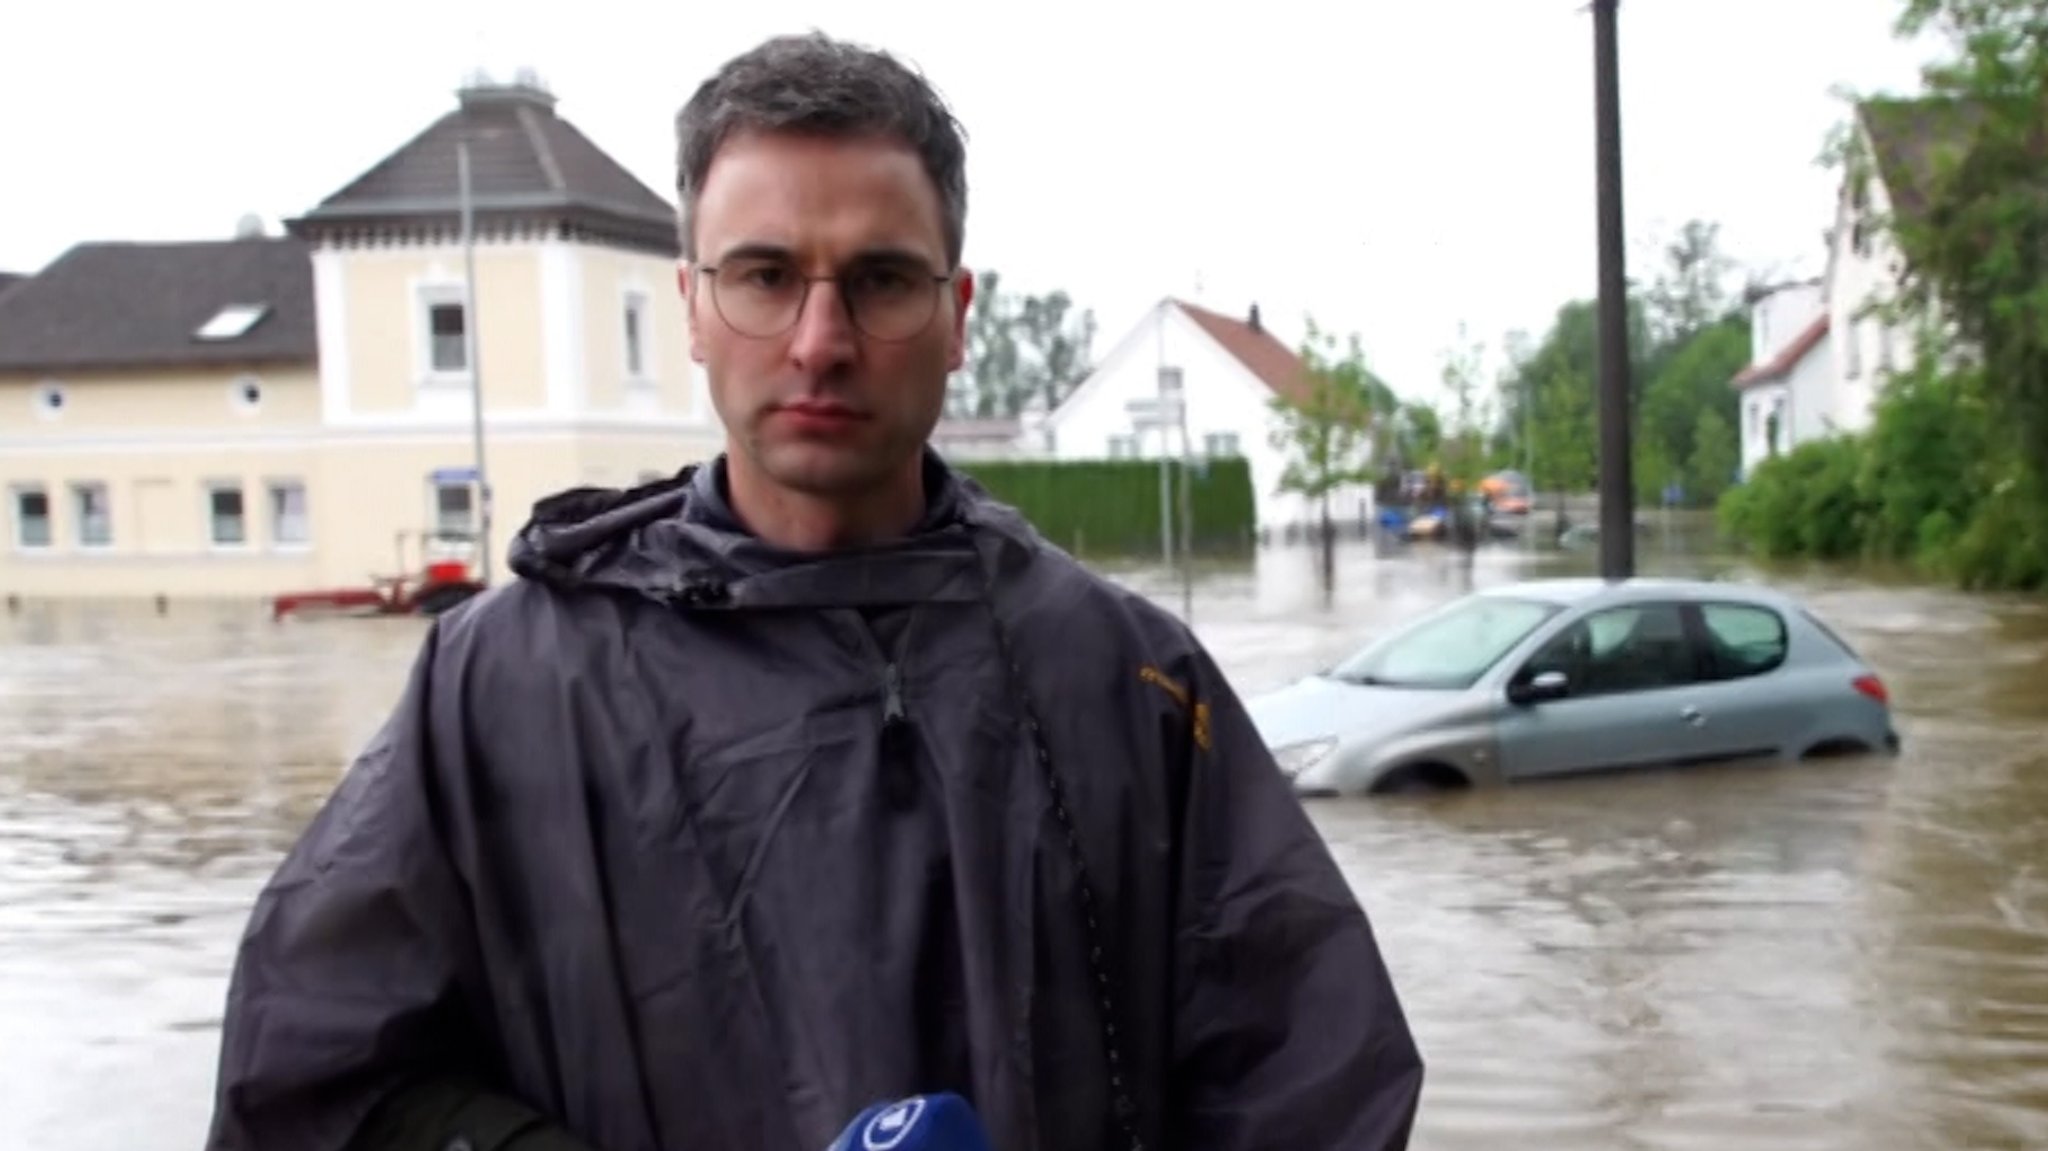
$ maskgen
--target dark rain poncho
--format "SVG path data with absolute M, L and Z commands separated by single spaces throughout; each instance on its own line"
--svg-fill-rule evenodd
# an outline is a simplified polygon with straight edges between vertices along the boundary
M 436 621 L 400 703 L 256 902 L 229 990 L 212 1149 L 337 1151 L 400 1085 L 464 1075 L 532 1108 L 602 1151 L 817 1151 L 870 1102 L 949 1089 L 975 1102 L 999 1151 L 1119 1149 L 1382 1151 L 1406 1145 L 1422 1068 L 1366 918 L 1218 670 L 1181 623 L 1048 546 L 1014 513 L 932 459 L 935 496 L 925 528 L 903 543 L 825 558 L 777 554 L 733 525 L 711 468 L 629 492 L 578 490 L 541 503 L 512 550 L 517 580 Z

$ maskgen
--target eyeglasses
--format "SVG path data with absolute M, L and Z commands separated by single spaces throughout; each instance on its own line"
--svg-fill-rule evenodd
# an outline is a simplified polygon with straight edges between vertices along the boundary
M 829 277 L 806 277 L 787 258 L 746 256 L 731 258 L 722 264 L 697 269 L 708 279 L 713 306 L 725 324 L 747 337 L 766 338 L 786 333 L 797 324 L 814 283 L 835 282 L 850 322 L 866 336 L 886 342 L 906 341 L 923 333 L 937 314 L 940 289 L 955 278 L 952 274 L 937 274 L 921 261 L 894 259 L 865 261 Z

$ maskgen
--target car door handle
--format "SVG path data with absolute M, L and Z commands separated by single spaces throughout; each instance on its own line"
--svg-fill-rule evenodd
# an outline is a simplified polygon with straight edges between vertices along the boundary
M 1681 720 L 1694 727 L 1702 727 L 1706 721 L 1706 716 L 1697 706 L 1687 705 L 1680 710 L 1679 716 Z

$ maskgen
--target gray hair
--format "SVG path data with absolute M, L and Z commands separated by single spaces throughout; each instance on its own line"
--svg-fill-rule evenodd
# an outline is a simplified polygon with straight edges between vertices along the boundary
M 717 151 L 734 133 L 784 133 L 836 137 L 876 136 L 898 140 L 915 151 L 939 195 L 948 266 L 957 266 L 962 256 L 967 199 L 964 130 L 926 79 L 890 55 L 815 33 L 775 37 L 727 62 L 697 90 L 677 115 L 679 236 L 685 259 L 697 258 L 693 224 L 698 196 Z

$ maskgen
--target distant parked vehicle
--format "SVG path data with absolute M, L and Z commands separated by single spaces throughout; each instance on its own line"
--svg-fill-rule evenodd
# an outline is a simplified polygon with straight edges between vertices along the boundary
M 1583 772 L 1753 759 L 1898 752 L 1899 743 L 1884 682 L 1850 646 L 1795 598 L 1767 588 L 1707 581 L 1558 579 L 1531 581 L 1470 594 L 1376 641 L 1332 668 L 1247 701 L 1252 720 L 1301 795 L 1337 795 L 1511 782 Z

